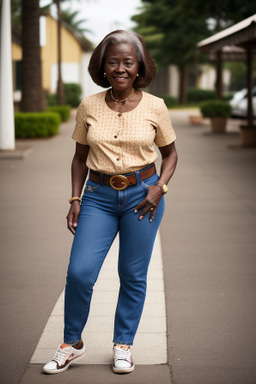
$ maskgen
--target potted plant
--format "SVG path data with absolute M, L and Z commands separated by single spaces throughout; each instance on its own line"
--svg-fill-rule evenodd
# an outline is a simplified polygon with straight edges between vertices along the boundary
M 228 102 L 227 102 L 220 100 L 213 100 L 209 101 L 206 101 L 201 104 L 200 109 L 202 114 L 204 118 L 209 118 L 211 122 L 212 132 L 215 133 L 225 133 L 226 129 L 227 119 L 231 114 L 231 107 Z

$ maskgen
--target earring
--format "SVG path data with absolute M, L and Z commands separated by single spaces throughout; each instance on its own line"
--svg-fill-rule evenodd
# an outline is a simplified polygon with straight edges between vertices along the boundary
M 106 77 L 106 73 L 104 71 L 103 77 Z
M 139 77 L 139 76 L 138 72 L 136 76 Z

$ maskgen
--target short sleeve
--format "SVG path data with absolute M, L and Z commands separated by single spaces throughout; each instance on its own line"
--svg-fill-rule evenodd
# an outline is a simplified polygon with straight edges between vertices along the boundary
M 159 108 L 158 111 L 158 118 L 156 128 L 156 132 L 155 143 L 158 147 L 162 147 L 170 144 L 175 141 L 176 137 L 176 135 L 171 122 L 170 113 L 165 104 L 163 100 L 161 98 L 161 103 Z
M 73 139 L 79 143 L 84 145 L 88 145 L 87 136 L 86 114 L 86 107 L 84 101 L 84 99 L 80 104 L 77 110 L 76 117 L 76 125 L 74 131 L 72 135 L 72 139 Z

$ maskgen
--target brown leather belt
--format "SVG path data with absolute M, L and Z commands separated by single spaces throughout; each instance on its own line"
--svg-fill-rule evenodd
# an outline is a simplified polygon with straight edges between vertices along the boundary
M 114 189 L 119 190 L 123 190 L 127 188 L 129 186 L 138 184 L 137 183 L 136 175 L 134 172 L 133 174 L 121 175 L 112 175 L 103 174 L 103 184 L 111 186 Z M 141 170 L 140 172 L 140 176 L 141 180 L 144 180 L 152 176 L 156 173 L 156 169 L 155 164 L 151 164 L 153 165 L 149 168 L 145 170 Z M 101 183 L 101 174 L 94 171 L 90 170 L 89 177 L 92 181 L 97 183 Z

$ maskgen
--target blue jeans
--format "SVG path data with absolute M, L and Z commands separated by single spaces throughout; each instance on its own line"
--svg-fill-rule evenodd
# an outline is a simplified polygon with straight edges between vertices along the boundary
M 93 288 L 110 247 L 118 232 L 120 243 L 118 269 L 120 281 L 119 296 L 115 316 L 113 343 L 118 343 L 132 345 L 140 320 L 145 300 L 147 283 L 147 273 L 156 234 L 164 212 L 164 196 L 160 201 L 153 221 L 149 223 L 149 213 L 139 222 L 139 213 L 134 214 L 134 208 L 147 196 L 147 187 L 156 183 L 159 178 L 157 174 L 141 182 L 140 173 L 136 171 L 137 185 L 129 186 L 125 190 L 117 191 L 106 185 L 96 183 L 88 179 L 85 187 L 78 224 L 73 242 L 67 276 L 65 295 L 65 320 L 64 341 L 68 344 L 75 344 L 81 339 L 81 335 L 88 318 Z

